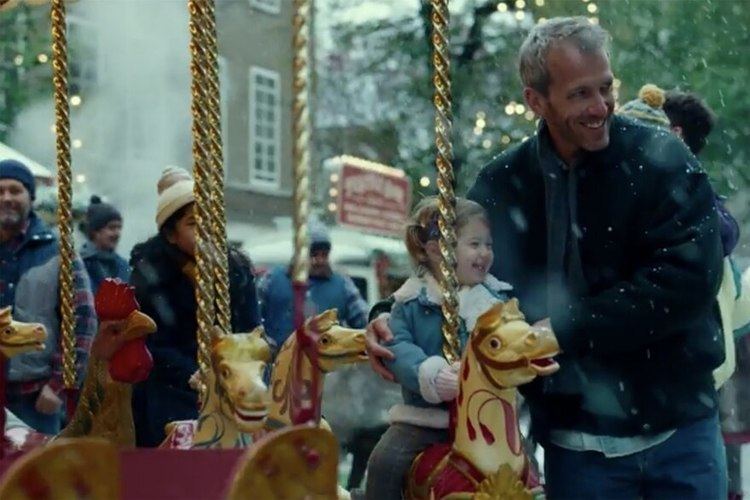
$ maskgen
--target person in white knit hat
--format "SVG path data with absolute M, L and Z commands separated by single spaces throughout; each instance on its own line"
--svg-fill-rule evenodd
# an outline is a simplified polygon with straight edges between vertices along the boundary
M 154 358 L 154 367 L 148 379 L 134 387 L 133 408 L 138 446 L 157 446 L 164 438 L 164 425 L 171 421 L 197 418 L 198 404 L 197 394 L 189 385 L 189 379 L 197 369 L 195 278 L 195 238 L 196 220 L 194 212 L 195 200 L 193 193 L 194 181 L 188 172 L 178 167 L 167 167 L 156 185 L 159 194 L 155 219 L 159 234 L 134 247 L 131 257 L 132 273 L 130 283 L 135 287 L 136 295 L 142 311 L 152 317 L 157 325 L 157 332 L 146 340 Z M 230 299 L 233 332 L 249 332 L 260 324 L 254 276 L 249 258 L 237 250 L 229 250 Z

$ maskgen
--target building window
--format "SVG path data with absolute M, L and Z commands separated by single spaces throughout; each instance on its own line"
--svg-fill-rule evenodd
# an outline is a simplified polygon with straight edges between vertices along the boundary
M 280 156 L 281 152 L 280 123 L 280 91 L 279 76 L 277 72 L 257 67 L 250 67 L 249 132 L 250 185 L 278 189 L 280 181 Z
M 250 0 L 250 6 L 255 8 L 261 11 L 272 14 L 279 14 L 281 9 L 281 0 Z

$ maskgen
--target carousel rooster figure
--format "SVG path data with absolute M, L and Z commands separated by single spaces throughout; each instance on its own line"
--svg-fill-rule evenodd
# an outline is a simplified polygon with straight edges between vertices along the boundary
M 59 433 L 58 437 L 80 437 L 84 436 L 104 438 L 119 447 L 135 447 L 135 432 L 131 404 L 132 384 L 145 380 L 153 366 L 153 359 L 145 344 L 145 336 L 156 331 L 156 326 L 153 320 L 139 311 L 133 288 L 121 281 L 107 278 L 102 284 L 95 297 L 95 307 L 100 322 L 98 331 L 92 342 L 85 379 L 76 410 L 68 426 Z
M 471 498 L 494 499 L 527 499 L 542 491 L 523 449 L 516 410 L 517 387 L 531 381 L 538 376 L 547 376 L 558 370 L 560 366 L 551 358 L 559 353 L 559 346 L 550 329 L 532 329 L 519 309 L 517 299 L 497 304 L 478 318 L 461 360 L 459 394 L 456 401 L 457 411 L 452 423 L 454 442 L 432 446 L 417 457 L 412 466 L 407 487 L 407 498 L 416 499 Z

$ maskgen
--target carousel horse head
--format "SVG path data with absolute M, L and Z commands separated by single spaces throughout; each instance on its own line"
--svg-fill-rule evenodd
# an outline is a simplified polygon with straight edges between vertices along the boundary
M 264 337 L 263 327 L 258 327 L 250 333 L 226 334 L 218 327 L 214 327 L 211 354 L 212 372 L 208 375 L 215 377 L 215 389 L 219 398 L 222 412 L 228 420 L 233 418 L 240 432 L 251 432 L 259 429 L 263 424 L 268 413 L 269 399 L 266 385 L 263 381 L 263 374 L 267 363 L 271 357 L 270 347 Z
M 558 370 L 560 366 L 552 358 L 559 353 L 560 349 L 556 339 L 551 330 L 547 328 L 533 328 L 525 320 L 524 315 L 520 312 L 517 299 L 512 299 L 505 303 L 498 303 L 478 318 L 476 326 L 470 338 L 471 349 L 487 381 L 494 387 L 503 389 L 515 387 L 528 383 L 538 376 L 550 375 Z
M 36 323 L 25 323 L 14 321 L 12 318 L 10 306 L 0 309 L 0 353 L 8 358 L 28 352 L 43 350 L 47 334 L 43 325 Z
M 341 326 L 338 320 L 336 309 L 329 309 L 318 315 L 311 318 L 307 321 L 307 327 L 305 331 L 313 333 L 318 335 L 316 346 L 319 369 L 325 373 L 331 372 L 345 365 L 366 361 L 367 357 L 365 346 L 365 330 L 352 329 Z

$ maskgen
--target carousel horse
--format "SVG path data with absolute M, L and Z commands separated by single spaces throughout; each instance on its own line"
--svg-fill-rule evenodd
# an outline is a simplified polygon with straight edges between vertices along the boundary
M 297 373 L 297 366 L 293 361 L 301 348 L 298 343 L 298 336 L 296 331 L 289 336 L 282 346 L 274 363 L 271 378 L 271 403 L 269 415 L 265 425 L 266 431 L 292 425 L 290 410 L 292 397 L 291 383 L 296 377 L 309 386 L 315 369 L 320 380 L 316 400 L 319 408 L 322 400 L 324 375 L 345 365 L 367 361 L 364 330 L 345 328 L 339 324 L 336 309 L 330 309 L 307 320 L 304 332 L 316 332 L 318 338 L 315 346 L 318 361 L 314 362 L 306 353 L 302 356 L 301 373 Z
M 44 350 L 44 342 L 47 336 L 46 331 L 43 325 L 36 323 L 23 323 L 12 320 L 11 307 L 0 308 L 0 354 L 6 359 L 28 352 L 39 351 Z
M 153 366 L 153 360 L 145 344 L 145 336 L 156 331 L 156 325 L 152 319 L 139 311 L 133 288 L 121 281 L 108 278 L 102 283 L 95 297 L 95 306 L 100 325 L 91 345 L 86 375 L 75 412 L 66 428 L 61 431 L 57 437 L 66 438 L 86 436 L 104 438 L 119 447 L 135 447 L 135 432 L 131 404 L 132 384 L 145 380 Z
M 119 458 L 116 447 L 108 440 L 96 438 L 58 439 L 45 446 L 36 448 L 14 462 L 3 475 L 3 479 L 0 483 L 0 498 L 18 500 L 36 500 L 103 499 L 116 500 L 120 498 L 120 473 Z
M 517 300 L 513 299 L 505 303 L 499 303 L 479 317 L 462 356 L 459 377 L 459 393 L 455 403 L 458 409 L 452 419 L 453 443 L 438 444 L 427 449 L 416 458 L 410 471 L 407 488 L 407 498 L 416 499 L 471 498 L 526 499 L 542 491 L 524 452 L 516 411 L 517 387 L 531 381 L 538 376 L 547 376 L 558 370 L 560 366 L 551 358 L 560 352 L 558 344 L 550 329 L 532 329 L 519 309 Z
M 3 364 L 8 359 L 27 352 L 42 351 L 47 334 L 43 325 L 36 323 L 24 323 L 13 320 L 10 307 L 0 309 L 0 355 Z M 36 432 L 3 407 L 5 413 L 4 426 L 3 457 L 11 456 L 42 444 L 48 440 L 49 436 Z M 3 365 L 2 370 L 6 370 Z
M 230 487 L 228 500 L 241 500 L 249 498 L 260 500 L 291 499 L 332 500 L 349 496 L 341 496 L 337 487 L 338 445 L 334 436 L 326 429 L 301 425 L 283 428 L 264 437 L 248 450 L 240 463 Z
M 244 448 L 252 443 L 251 433 L 261 428 L 268 413 L 268 390 L 262 379 L 264 370 L 271 354 L 269 345 L 265 340 L 262 327 L 256 328 L 253 332 L 244 334 L 225 334 L 218 326 L 212 330 L 211 367 L 207 374 L 204 402 L 197 420 L 170 422 L 166 427 L 166 438 L 160 448 L 187 449 L 213 448 L 217 449 Z

